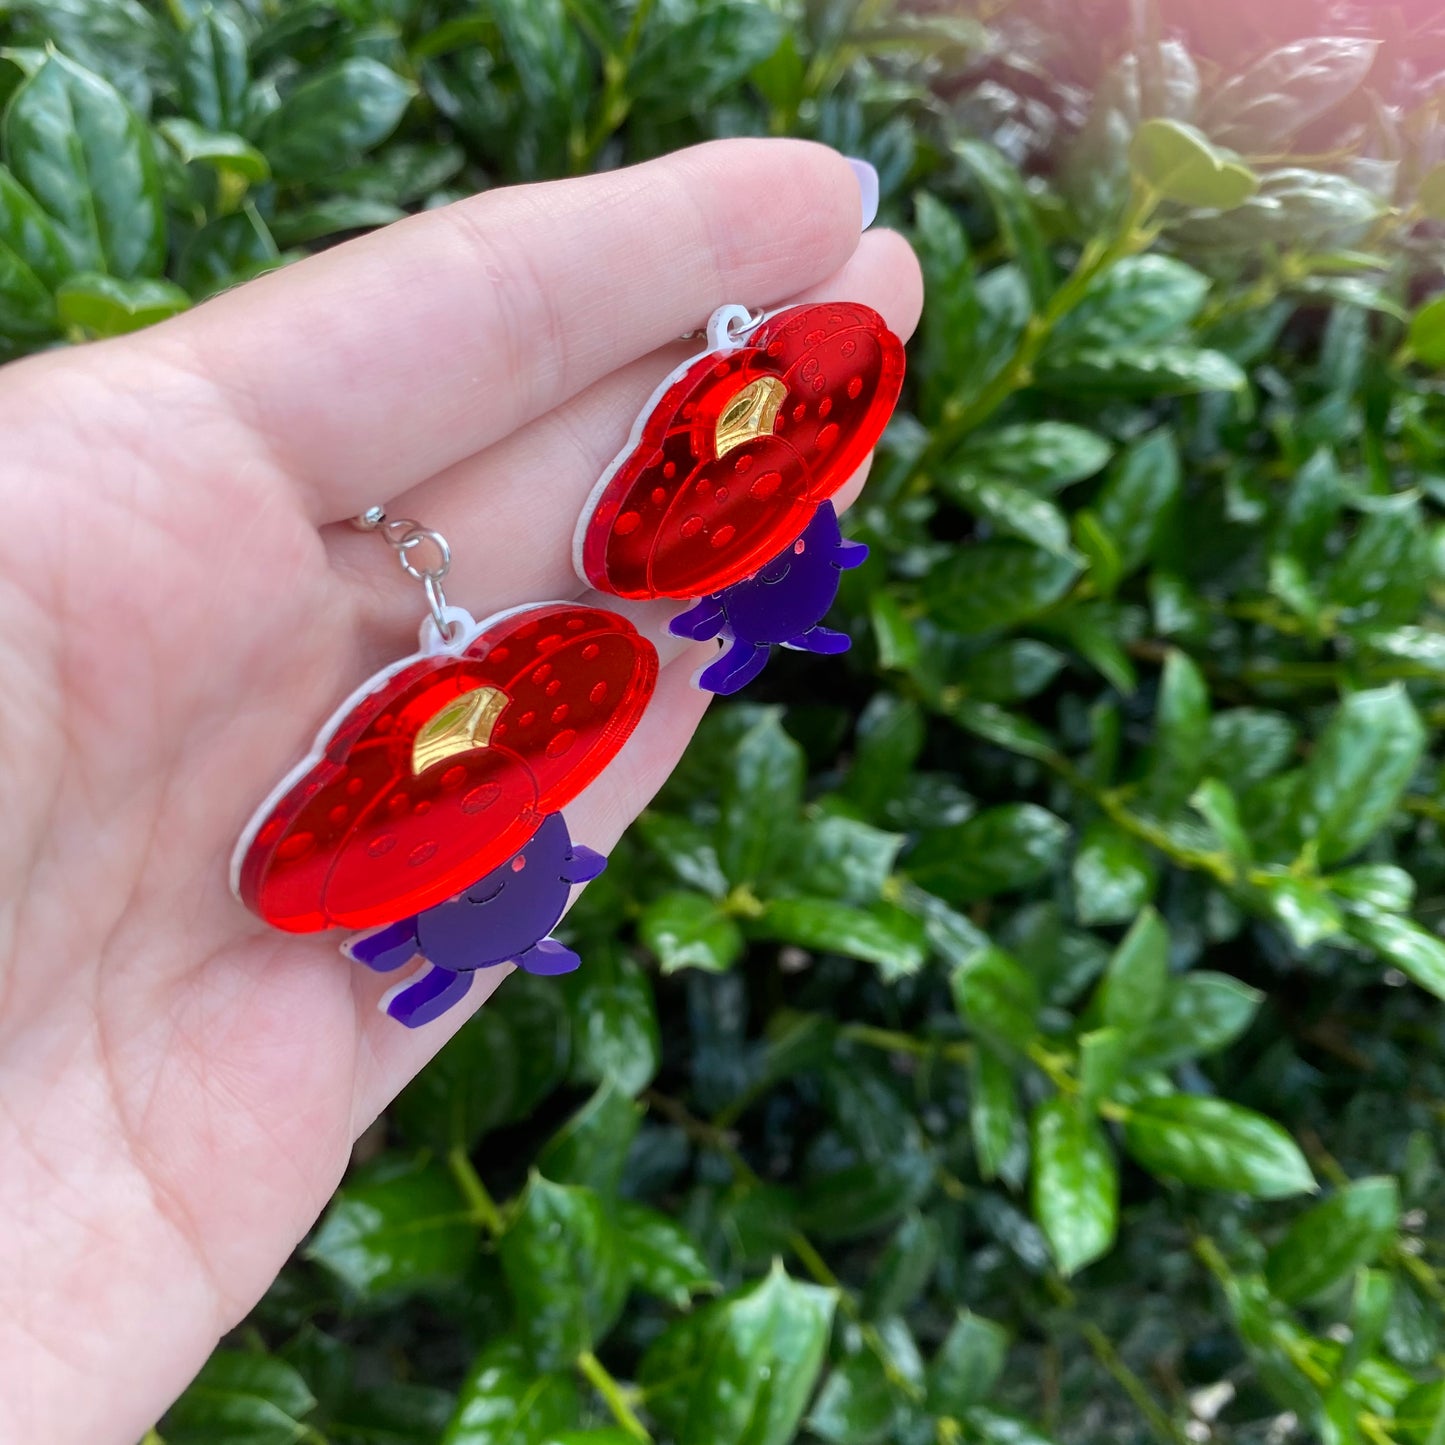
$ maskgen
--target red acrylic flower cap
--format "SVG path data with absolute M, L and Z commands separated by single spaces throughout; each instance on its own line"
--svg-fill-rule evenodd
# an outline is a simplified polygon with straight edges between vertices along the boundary
M 765 319 L 740 345 L 708 351 L 668 377 L 634 429 L 633 439 L 598 484 L 578 526 L 575 558 L 581 577 L 598 590 L 621 596 L 687 598 L 714 593 L 752 575 L 801 535 L 817 507 L 845 483 L 878 440 L 897 401 L 905 368 L 903 345 L 874 310 L 858 303 L 826 303 L 786 308 Z
M 408 659 L 378 674 L 352 696 L 320 736 L 312 753 L 271 795 L 242 837 L 233 864 L 233 885 L 241 901 L 275 927 L 300 934 L 339 926 L 366 928 L 403 919 L 451 898 L 521 850 L 547 815 L 560 810 L 598 775 L 631 735 L 652 693 L 659 665 L 654 647 L 614 613 L 569 603 L 550 603 L 518 610 L 473 627 L 464 645 Z

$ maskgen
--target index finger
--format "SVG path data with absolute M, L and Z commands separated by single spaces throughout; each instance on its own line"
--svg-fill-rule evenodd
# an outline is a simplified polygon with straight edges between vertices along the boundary
M 145 341 L 181 348 L 192 367 L 216 385 L 303 493 L 316 521 L 338 520 L 387 499 L 501 438 L 618 367 L 705 321 L 715 306 L 734 301 L 762 307 L 836 272 L 858 244 L 862 211 L 859 182 L 845 157 L 816 143 L 761 139 L 714 142 L 623 170 L 570 180 L 496 190 L 403 221 L 252 283 L 152 331 Z

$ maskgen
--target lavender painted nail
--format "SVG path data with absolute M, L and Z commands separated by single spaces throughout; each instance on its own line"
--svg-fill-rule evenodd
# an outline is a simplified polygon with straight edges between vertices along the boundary
M 866 231 L 876 218 L 880 200 L 880 183 L 877 171 L 873 165 L 864 159 L 851 157 L 846 158 L 855 175 L 859 186 L 861 198 L 861 230 Z

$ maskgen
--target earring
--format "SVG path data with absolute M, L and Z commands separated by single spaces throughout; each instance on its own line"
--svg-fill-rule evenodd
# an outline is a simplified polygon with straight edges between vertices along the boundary
M 560 810 L 604 770 L 633 731 L 655 689 L 657 652 L 624 618 L 605 610 L 562 601 L 519 607 L 479 621 L 447 602 L 441 585 L 451 563 L 447 541 L 436 532 L 372 509 L 356 525 L 381 535 L 425 591 L 429 610 L 421 625 L 419 650 L 373 675 L 344 702 L 319 733 L 311 752 L 276 785 L 244 830 L 232 857 L 231 886 L 241 902 L 278 930 L 309 934 L 340 926 L 358 931 L 341 946 L 345 956 L 383 973 L 422 963 L 382 999 L 382 1010 L 412 1028 L 432 1020 L 466 995 L 474 971 L 510 961 L 531 973 L 558 974 L 577 968 L 578 956 L 550 937 L 567 904 L 570 888 L 603 872 L 605 856 L 572 842 Z
M 866 546 L 843 540 L 830 498 L 859 467 L 880 436 L 899 397 L 905 366 L 902 344 L 874 310 L 855 302 L 793 306 L 757 317 L 741 306 L 722 306 L 708 322 L 708 349 L 667 375 L 637 420 L 627 444 L 598 481 L 580 517 L 574 540 L 574 563 L 582 580 L 604 593 L 629 598 L 699 599 L 670 624 L 673 635 L 698 640 L 721 639 L 724 649 L 694 680 L 715 693 L 734 693 L 763 670 L 774 645 L 824 654 L 848 650 L 848 636 L 820 625 L 837 594 L 842 572 L 865 561 Z

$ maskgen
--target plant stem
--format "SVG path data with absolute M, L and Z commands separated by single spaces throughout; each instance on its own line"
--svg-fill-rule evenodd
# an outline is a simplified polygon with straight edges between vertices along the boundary
M 651 1442 L 654 1438 L 632 1408 L 630 1392 L 616 1380 L 591 1351 L 585 1351 L 577 1357 L 577 1367 L 605 1402 L 618 1425 L 628 1434 L 638 1441 Z
M 473 1218 L 494 1240 L 504 1232 L 505 1224 L 500 1210 L 475 1169 L 465 1148 L 457 1144 L 448 1152 L 447 1163 L 455 1181 L 470 1207 Z

